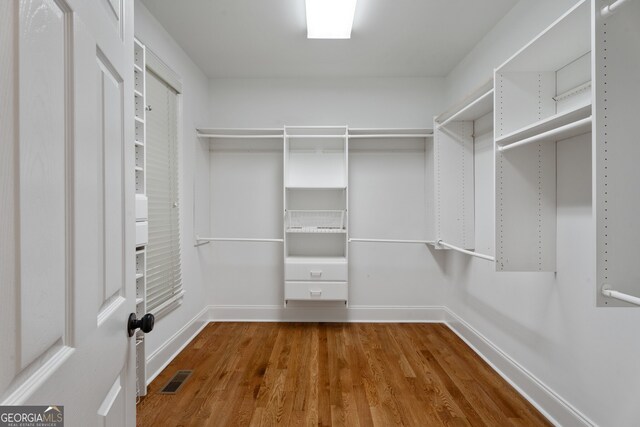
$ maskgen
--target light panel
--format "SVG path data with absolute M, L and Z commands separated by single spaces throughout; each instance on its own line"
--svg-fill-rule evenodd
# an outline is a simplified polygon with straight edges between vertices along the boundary
M 307 39 L 350 39 L 356 4 L 357 0 L 306 0 Z

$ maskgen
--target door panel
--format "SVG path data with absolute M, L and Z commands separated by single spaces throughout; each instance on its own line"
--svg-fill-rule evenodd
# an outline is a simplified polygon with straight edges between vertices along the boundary
M 108 11 L 110 13 L 107 13 L 109 20 L 113 25 L 118 32 L 121 37 L 123 34 L 123 24 L 121 19 L 122 15 L 122 6 L 123 8 L 122 0 L 100 0 Z
M 133 125 L 133 87 L 133 2 L 114 0 L 23 0 L 0 3 L 0 31 L 2 46 L 0 61 L 0 88 L 7 97 L 0 102 L 0 134 L 7 143 L 2 145 L 0 199 L 0 279 L 3 285 L 3 296 L 0 300 L 0 337 L 9 349 L 0 353 L 0 404 L 65 405 L 65 425 L 135 425 L 135 342 L 126 332 L 128 314 L 135 311 Z
M 116 303 L 123 294 L 124 279 L 123 274 L 123 257 L 124 245 L 122 232 L 114 234 L 113 230 L 123 230 L 123 170 L 122 159 L 124 147 L 123 132 L 123 90 L 122 79 L 115 72 L 104 56 L 99 52 L 97 63 L 99 71 L 98 86 L 98 108 L 102 131 L 100 140 L 102 161 L 99 168 L 102 179 L 102 193 L 103 219 L 102 230 L 104 245 L 102 249 L 104 264 L 103 269 L 104 273 L 103 288 L 101 294 L 101 312 L 108 308 L 110 304 Z
M 17 199 L 18 165 L 17 134 L 18 128 L 17 121 L 18 113 L 17 109 L 18 87 L 15 83 L 18 77 L 17 57 L 17 45 L 18 35 L 15 31 L 19 8 L 17 2 L 3 1 L 0 5 L 0 92 L 2 96 L 0 104 L 0 237 L 0 281 L 2 288 L 2 298 L 0 298 L 0 339 L 5 344 L 0 352 L 0 401 L 2 394 L 14 379 L 18 369 L 17 362 L 19 353 L 17 346 L 10 344 L 19 342 L 18 317 L 19 310 L 18 287 L 19 269 L 18 220 L 19 216 Z
M 64 343 L 66 312 L 67 254 L 66 229 L 67 197 L 67 171 L 65 157 L 68 140 L 65 130 L 68 112 L 65 107 L 65 83 L 69 76 L 65 56 L 69 15 L 65 5 L 51 0 L 35 0 L 21 5 L 20 15 L 19 48 L 20 89 L 19 133 L 21 141 L 19 153 L 20 172 L 19 176 L 20 254 L 20 327 L 21 337 L 19 349 L 20 369 L 24 369 L 56 344 Z

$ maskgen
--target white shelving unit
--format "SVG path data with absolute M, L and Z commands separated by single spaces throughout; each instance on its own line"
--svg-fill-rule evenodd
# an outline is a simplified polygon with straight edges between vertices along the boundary
M 148 240 L 148 206 L 146 192 L 146 145 L 146 96 L 145 73 L 145 46 L 138 40 L 134 39 L 134 71 L 135 131 L 134 147 L 135 151 L 136 218 L 136 314 L 139 319 L 146 314 L 146 247 Z M 147 394 L 146 378 L 145 335 L 139 330 L 135 334 L 136 344 L 136 390 L 137 396 L 143 396 Z
M 573 137 L 583 138 L 586 144 L 591 143 L 592 120 L 591 31 L 592 1 L 585 0 L 578 3 L 495 71 L 495 116 L 496 260 L 496 271 L 556 271 L 556 142 Z
M 640 169 L 637 164 L 640 157 L 640 139 L 638 135 L 638 104 L 640 100 L 640 55 L 638 49 L 638 24 L 640 20 L 640 1 L 625 1 L 607 2 L 596 0 L 595 5 L 595 29 L 593 37 L 594 100 L 593 109 L 594 114 L 593 157 L 593 201 L 596 229 L 596 300 L 599 307 L 631 307 L 640 305 L 640 270 L 637 263 L 640 258 L 640 228 L 638 224 L 638 212 L 640 208 Z
M 475 249 L 474 179 L 474 146 L 476 138 L 493 137 L 493 82 L 487 82 L 455 108 L 442 114 L 434 119 L 434 174 L 435 230 L 436 234 L 435 245 L 436 249 L 462 249 L 466 253 L 475 254 L 469 251 Z M 491 259 L 491 256 L 481 255 L 482 258 Z
M 290 301 L 348 301 L 348 188 L 347 184 L 348 170 L 348 131 L 345 127 L 284 127 L 284 227 L 285 305 Z

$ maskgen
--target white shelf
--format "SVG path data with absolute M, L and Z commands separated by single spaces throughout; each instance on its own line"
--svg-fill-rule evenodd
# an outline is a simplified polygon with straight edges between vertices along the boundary
M 285 187 L 285 188 L 289 190 L 345 190 L 347 186 L 301 186 L 289 185 Z
M 493 111 L 493 101 L 494 89 L 493 88 L 480 95 L 480 96 L 468 103 L 463 107 L 455 112 L 443 114 L 436 118 L 436 122 L 439 127 L 445 126 L 449 123 L 455 121 L 474 121 L 488 114 Z
M 144 168 L 140 166 L 136 166 L 135 169 L 136 172 L 140 172 L 144 171 Z
M 197 136 L 201 138 L 222 139 L 284 139 L 284 128 L 196 128 Z
M 135 121 L 141 124 L 144 124 L 145 122 L 145 120 L 137 116 L 135 116 Z
M 307 135 L 302 134 L 298 135 L 286 135 L 286 138 L 291 139 L 344 139 L 348 136 L 345 134 L 338 134 L 316 135 Z
M 423 128 L 348 128 L 348 137 L 351 139 L 369 139 L 386 138 L 390 139 L 405 138 L 425 138 L 433 136 L 433 129 Z
M 136 140 L 135 139 L 134 143 L 136 146 L 143 147 L 145 146 L 144 142 L 143 142 Z
M 284 126 L 284 134 L 289 138 L 347 138 L 348 130 L 347 126 L 316 126 L 318 127 L 310 126 Z
M 144 298 L 140 298 L 142 297 L 136 299 L 136 305 L 139 305 L 143 303 L 144 302 Z
M 136 280 L 144 277 L 144 274 L 142 273 L 137 273 L 136 276 Z
M 497 145 L 504 147 L 517 142 L 552 130 L 573 123 L 591 116 L 592 104 L 588 104 L 569 111 L 558 114 L 552 116 L 519 129 L 504 136 L 495 139 Z M 583 127 L 575 128 L 563 135 L 558 135 L 558 140 L 567 138 L 588 132 L 590 129 L 590 124 Z
M 296 234 L 346 234 L 346 229 L 332 229 L 328 228 L 308 227 L 297 229 L 294 228 L 286 230 L 286 233 Z
M 138 65 L 134 63 L 134 69 L 140 72 L 143 72 L 142 68 Z
M 289 256 L 285 258 L 285 262 L 289 264 L 299 263 L 300 264 L 310 264 L 333 263 L 338 263 L 347 264 L 347 257 L 328 257 L 306 256 Z

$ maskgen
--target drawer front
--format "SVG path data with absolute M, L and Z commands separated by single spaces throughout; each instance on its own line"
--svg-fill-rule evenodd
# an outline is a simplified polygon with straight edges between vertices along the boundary
M 144 221 L 148 219 L 148 200 L 146 196 L 140 194 L 136 194 L 135 202 L 136 212 L 136 221 Z
M 314 300 L 337 301 L 347 301 L 348 294 L 347 283 L 345 282 L 285 282 L 285 300 Z
M 347 281 L 348 272 L 347 263 L 285 263 L 285 281 Z
M 140 246 L 147 245 L 148 241 L 148 224 L 147 220 L 142 222 L 136 222 L 136 246 Z

